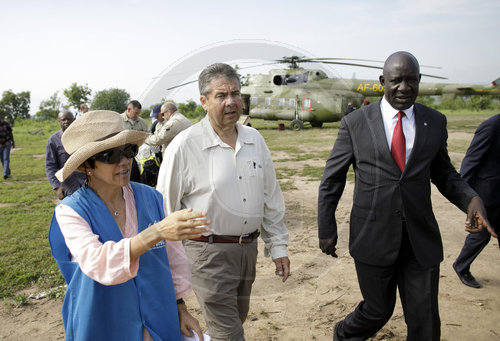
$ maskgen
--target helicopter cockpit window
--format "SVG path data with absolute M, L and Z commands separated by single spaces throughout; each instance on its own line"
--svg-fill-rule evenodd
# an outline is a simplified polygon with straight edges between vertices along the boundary
M 306 73 L 300 74 L 275 75 L 273 78 L 273 84 L 279 86 L 302 84 L 306 83 L 308 79 L 309 72 L 304 72 Z

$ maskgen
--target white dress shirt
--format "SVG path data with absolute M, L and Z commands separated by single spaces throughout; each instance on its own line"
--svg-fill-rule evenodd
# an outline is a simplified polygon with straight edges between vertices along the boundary
M 271 255 L 273 259 L 287 256 L 286 247 L 288 243 L 288 232 L 284 223 L 285 210 L 284 199 L 276 177 L 271 155 L 263 138 L 255 129 L 237 124 L 238 136 L 234 150 L 215 133 L 206 115 L 201 121 L 178 134 L 168 146 L 159 173 L 157 188 L 164 196 L 168 213 L 184 208 L 207 212 L 207 216 L 211 221 L 210 229 L 212 234 L 237 236 L 253 232 L 262 226 L 261 234 L 265 244 L 265 256 Z
M 397 110 L 392 107 L 388 102 L 384 96 L 383 96 L 380 107 L 382 115 L 386 137 L 390 151 L 391 149 L 393 132 L 397 122 L 398 121 L 397 114 L 400 111 L 404 111 L 405 115 L 402 119 L 402 124 L 403 132 L 405 136 L 406 150 L 406 158 L 405 163 L 407 165 L 410 154 L 412 150 L 415 138 L 415 127 L 414 104 L 409 108 L 405 110 Z

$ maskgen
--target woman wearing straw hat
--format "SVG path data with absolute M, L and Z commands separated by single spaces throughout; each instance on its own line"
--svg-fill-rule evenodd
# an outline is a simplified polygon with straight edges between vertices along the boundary
M 63 168 L 55 174 L 61 182 L 77 169 L 87 175 L 86 185 L 72 195 L 66 198 L 57 206 L 50 226 L 49 239 L 52 253 L 67 284 L 67 289 L 62 310 L 66 340 L 180 340 L 182 334 L 193 336 L 190 329 L 202 337 L 201 329 L 197 320 L 188 313 L 182 298 L 191 291 L 191 279 L 187 259 L 180 240 L 200 237 L 210 222 L 203 213 L 182 210 L 165 217 L 162 195 L 151 187 L 129 181 L 131 160 L 136 155 L 138 148 L 149 134 L 141 131 L 125 130 L 119 114 L 111 111 L 93 111 L 87 113 L 69 127 L 62 136 L 62 144 L 70 156 Z

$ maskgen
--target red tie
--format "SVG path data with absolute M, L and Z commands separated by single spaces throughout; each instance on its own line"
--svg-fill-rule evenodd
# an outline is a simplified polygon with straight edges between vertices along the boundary
M 404 117 L 405 113 L 401 111 L 397 113 L 398 120 L 394 129 L 393 134 L 391 146 L 391 154 L 402 173 L 405 167 L 406 153 L 406 149 L 405 138 L 402 127 L 402 118 Z

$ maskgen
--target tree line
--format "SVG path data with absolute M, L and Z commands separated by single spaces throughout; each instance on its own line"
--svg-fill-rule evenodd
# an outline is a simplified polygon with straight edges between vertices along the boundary
M 29 113 L 30 109 L 30 91 L 24 91 L 16 93 L 11 90 L 4 91 L 0 103 L 0 117 L 12 123 L 17 119 L 55 120 L 59 112 L 63 109 L 71 110 L 74 112 L 78 110 L 81 104 L 88 103 L 90 110 L 112 110 L 120 113 L 125 111 L 131 96 L 125 89 L 113 88 L 97 91 L 92 98 L 92 91 L 87 84 L 83 85 L 79 85 L 75 82 L 62 91 L 63 96 L 60 96 L 59 91 L 56 92 L 47 99 L 41 101 L 39 108 L 35 115 L 32 118 Z M 202 107 L 192 100 L 185 103 L 178 103 L 177 107 L 184 115 L 190 118 L 195 118 L 203 116 L 205 112 Z M 141 115 L 143 118 L 147 118 L 155 104 L 148 108 L 143 108 Z

